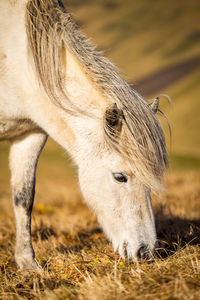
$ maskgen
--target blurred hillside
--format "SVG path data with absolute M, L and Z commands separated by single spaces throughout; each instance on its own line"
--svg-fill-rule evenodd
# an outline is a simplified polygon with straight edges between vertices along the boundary
M 200 117 L 199 117 L 200 105 L 200 1 L 196 0 L 187 1 L 185 0 L 179 1 L 125 0 L 68 0 L 64 3 L 87 36 L 91 38 L 94 43 L 117 65 L 122 72 L 123 77 L 133 84 L 136 90 L 149 99 L 161 93 L 168 94 L 174 103 L 171 107 L 167 105 L 165 100 L 162 101 L 161 107 L 167 115 L 172 126 L 173 134 L 171 153 L 172 161 L 175 166 L 184 164 L 185 167 L 200 167 L 200 136 L 199 132 L 200 124 Z

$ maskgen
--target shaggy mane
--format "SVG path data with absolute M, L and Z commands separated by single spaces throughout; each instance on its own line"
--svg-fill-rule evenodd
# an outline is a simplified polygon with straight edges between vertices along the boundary
M 26 22 L 28 42 L 33 56 L 37 74 L 40 81 L 44 89 L 52 101 L 70 113 L 76 114 L 81 112 L 70 101 L 65 90 L 65 71 L 62 65 L 63 54 L 67 48 L 78 60 L 95 85 L 109 101 L 110 105 L 116 103 L 117 107 L 122 111 L 121 120 L 121 130 L 119 134 L 114 136 L 113 130 L 104 118 L 103 124 L 105 133 L 105 139 L 108 147 L 118 152 L 129 164 L 137 179 L 147 186 L 154 190 L 158 190 L 161 187 L 160 180 L 167 165 L 168 160 L 164 136 L 162 129 L 155 115 L 143 98 L 136 92 L 121 78 L 117 69 L 110 61 L 103 57 L 78 29 L 71 16 L 65 9 L 60 0 L 29 0 L 27 4 L 26 17 Z

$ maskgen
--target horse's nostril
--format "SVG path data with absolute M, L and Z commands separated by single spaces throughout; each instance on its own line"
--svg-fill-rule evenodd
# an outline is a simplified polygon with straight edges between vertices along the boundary
M 148 258 L 149 255 L 148 250 L 148 246 L 144 244 L 139 248 L 139 249 L 137 253 L 137 257 L 140 259 L 144 259 Z

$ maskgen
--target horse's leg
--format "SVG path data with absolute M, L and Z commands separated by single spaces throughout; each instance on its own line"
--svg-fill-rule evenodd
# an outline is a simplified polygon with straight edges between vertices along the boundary
M 12 187 L 14 209 L 16 221 L 16 242 L 15 259 L 18 266 L 22 269 L 38 269 L 40 268 L 35 258 L 34 250 L 32 246 L 31 231 L 31 215 L 34 197 L 35 185 L 35 175 L 37 163 L 40 154 L 47 139 L 47 136 L 43 133 L 32 133 L 14 141 L 11 147 L 10 154 L 11 183 Z

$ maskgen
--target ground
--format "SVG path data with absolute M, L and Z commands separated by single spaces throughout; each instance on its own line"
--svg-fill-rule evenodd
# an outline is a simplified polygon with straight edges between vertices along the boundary
M 165 180 L 165 186 L 167 190 L 161 197 L 154 197 L 153 204 L 156 217 L 157 229 L 160 248 L 157 253 L 157 257 L 154 262 L 131 263 L 122 259 L 114 253 L 111 245 L 102 232 L 94 216 L 84 204 L 77 184 L 76 171 L 71 165 L 68 157 L 55 145 L 50 141 L 40 160 L 38 171 L 38 180 L 36 198 L 33 213 L 32 229 L 33 233 L 33 242 L 37 258 L 44 270 L 44 274 L 25 274 L 17 269 L 13 259 L 13 255 L 15 244 L 15 225 L 10 197 L 7 162 L 7 144 L 2 145 L 1 158 L 2 173 L 0 175 L 0 276 L 0 294 L 3 299 L 98 299 L 194 299 L 200 299 L 200 172 L 179 170 L 177 171 L 169 170 Z

